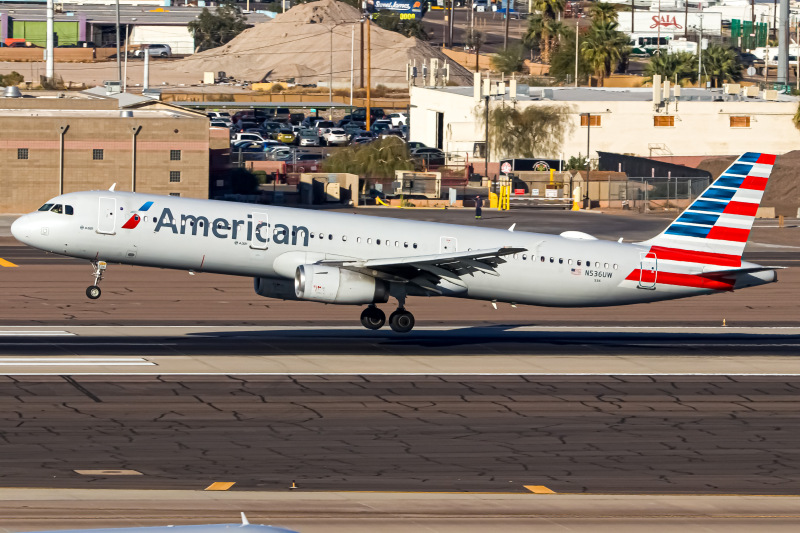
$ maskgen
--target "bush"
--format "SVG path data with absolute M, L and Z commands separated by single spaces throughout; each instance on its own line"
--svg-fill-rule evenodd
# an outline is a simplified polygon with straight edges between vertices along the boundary
M 5 86 L 14 86 L 18 85 L 24 81 L 24 76 L 14 70 L 10 73 L 5 75 L 0 75 L 0 85 Z

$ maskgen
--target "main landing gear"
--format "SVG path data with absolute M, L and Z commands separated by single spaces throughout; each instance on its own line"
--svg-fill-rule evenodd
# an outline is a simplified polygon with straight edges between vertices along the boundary
M 406 333 L 411 331 L 416 323 L 413 315 L 402 307 L 400 307 L 390 315 L 388 321 L 392 330 L 399 333 Z M 361 314 L 361 323 L 366 329 L 377 330 L 384 326 L 386 322 L 386 317 L 383 311 L 373 305 L 369 305 Z
M 97 284 L 103 279 L 103 274 L 107 267 L 107 263 L 104 261 L 93 261 L 91 262 L 93 269 L 93 276 L 95 280 L 94 284 L 86 288 L 86 296 L 91 299 L 98 299 L 101 295 L 101 290 Z

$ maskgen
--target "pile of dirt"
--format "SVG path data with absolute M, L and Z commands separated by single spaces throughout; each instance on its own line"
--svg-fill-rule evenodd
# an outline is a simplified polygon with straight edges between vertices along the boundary
M 761 205 L 765 207 L 774 207 L 777 215 L 783 215 L 789 217 L 796 217 L 800 206 L 800 178 L 797 170 L 800 166 L 800 151 L 792 151 L 778 157 L 769 180 Z M 736 160 L 737 156 L 707 158 L 697 167 L 710 172 L 715 180 L 732 162 Z
M 225 45 L 160 67 L 169 70 L 195 75 L 198 80 L 203 79 L 203 72 L 223 72 L 239 80 L 255 82 L 293 79 L 299 84 L 328 83 L 332 73 L 334 87 L 349 87 L 351 70 L 351 43 L 353 49 L 354 85 L 359 86 L 361 44 L 359 22 L 361 15 L 357 9 L 337 0 L 322 0 L 294 6 L 271 21 L 259 24 L 245 31 Z M 448 58 L 439 50 L 415 38 L 407 38 L 397 33 L 381 29 L 373 23 L 371 37 L 372 85 L 406 86 L 406 64 L 415 60 L 418 67 L 436 57 L 442 65 Z M 461 85 L 472 84 L 472 72 L 449 60 L 451 82 Z

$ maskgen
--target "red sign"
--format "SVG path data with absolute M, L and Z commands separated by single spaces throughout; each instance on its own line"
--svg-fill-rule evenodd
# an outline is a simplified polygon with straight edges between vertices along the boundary
M 676 17 L 673 15 L 661 15 L 660 17 L 656 15 L 652 17 L 653 24 L 649 27 L 652 29 L 658 28 L 659 26 L 663 28 L 669 28 L 684 29 L 677 21 Z
M 507 174 L 511 172 L 512 171 L 512 167 L 510 163 L 506 162 L 501 165 L 501 172 L 505 174 Z

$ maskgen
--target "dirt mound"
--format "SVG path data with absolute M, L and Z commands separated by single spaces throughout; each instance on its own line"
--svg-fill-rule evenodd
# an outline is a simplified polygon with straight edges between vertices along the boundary
M 255 82 L 263 80 L 276 81 L 293 78 L 300 84 L 327 83 L 332 75 L 334 88 L 349 87 L 351 71 L 351 42 L 353 47 L 354 86 L 359 87 L 361 45 L 359 23 L 361 15 L 357 9 L 337 0 L 322 0 L 298 5 L 269 22 L 259 24 L 243 32 L 226 45 L 159 67 L 188 74 L 196 74 L 196 79 L 201 80 L 205 71 L 215 72 L 223 71 L 239 80 Z M 371 37 L 372 85 L 406 86 L 406 63 L 415 60 L 418 66 L 436 57 L 442 65 L 447 58 L 441 51 L 415 38 L 407 38 L 397 33 L 381 29 L 373 23 Z M 451 81 L 461 85 L 472 83 L 472 73 L 449 60 Z
M 765 207 L 774 207 L 777 215 L 783 215 L 789 217 L 796 217 L 800 206 L 800 177 L 797 170 L 800 166 L 800 151 L 792 151 L 778 157 L 769 180 L 761 205 Z M 698 168 L 709 171 L 715 180 L 738 156 L 710 158 L 701 163 Z

